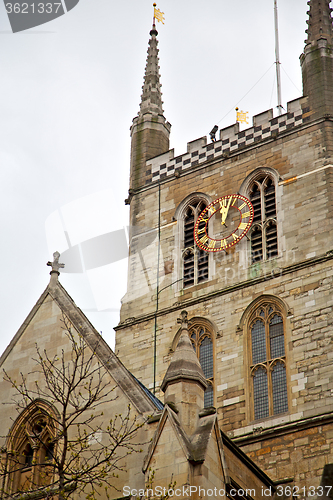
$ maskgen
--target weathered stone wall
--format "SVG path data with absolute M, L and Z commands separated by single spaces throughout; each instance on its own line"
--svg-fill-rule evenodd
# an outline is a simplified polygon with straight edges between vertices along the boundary
M 180 177 L 161 177 L 161 234 L 158 310 L 155 323 L 156 304 L 157 230 L 155 241 L 138 253 L 132 244 L 128 294 L 124 297 L 120 324 L 117 328 L 116 351 L 126 366 L 149 388 L 153 388 L 154 350 L 154 336 L 156 340 L 156 395 L 163 398 L 159 388 L 171 358 L 173 341 L 178 331 L 177 320 L 182 309 L 187 309 L 189 318 L 204 317 L 214 325 L 214 399 L 222 429 L 236 439 L 245 441 L 262 432 L 271 432 L 266 440 L 244 445 L 244 449 L 273 479 L 282 480 L 294 477 L 296 486 L 318 486 L 323 465 L 332 461 L 330 449 L 322 441 L 325 429 L 313 423 L 313 429 L 296 430 L 310 419 L 320 417 L 333 411 L 333 370 L 332 366 L 333 298 L 331 293 L 333 276 L 333 200 L 332 121 L 326 119 L 319 122 L 305 122 L 301 125 L 224 156 L 213 158 L 181 173 Z M 227 252 L 209 256 L 209 281 L 184 289 L 178 281 L 181 277 L 179 221 L 173 219 L 177 208 L 190 193 L 204 193 L 213 200 L 221 196 L 244 191 L 247 177 L 259 167 L 276 174 L 277 223 L 279 255 L 268 261 L 251 264 L 249 243 L 246 238 Z M 248 358 L 249 340 L 246 319 L 248 307 L 254 300 L 263 295 L 280 303 L 284 311 L 288 397 L 289 413 L 254 422 L 251 394 L 252 389 Z M 150 184 L 133 194 L 140 206 L 140 211 L 137 215 L 142 227 L 158 228 L 158 185 Z M 274 437 L 275 429 L 291 425 L 282 437 Z M 328 423 L 325 432 L 333 432 Z M 313 446 L 314 439 L 323 444 Z M 164 273 L 165 262 L 168 266 Z
M 301 424 L 299 431 L 295 425 L 293 429 L 287 429 L 279 435 L 270 435 L 265 439 L 258 434 L 258 440 L 252 439 L 252 443 L 242 445 L 242 449 L 252 459 L 275 481 L 291 480 L 282 486 L 283 489 L 296 487 L 301 498 L 314 496 L 313 491 L 311 487 L 318 488 L 321 478 L 324 465 L 332 463 L 333 459 L 333 427 L 332 418 L 330 423 L 313 423 L 302 429 Z M 305 496 L 303 488 L 305 488 Z M 322 497 L 326 497 L 326 493 Z
M 233 301 L 232 309 L 241 311 L 260 293 L 270 293 L 286 300 L 288 307 L 293 307 L 286 299 L 290 296 L 299 302 L 302 296 L 308 298 L 302 303 L 303 308 L 311 307 L 313 296 L 322 285 L 318 281 L 326 279 L 326 270 L 319 272 L 317 259 L 325 259 L 326 253 L 333 247 L 332 188 L 333 167 L 329 166 L 328 150 L 332 147 L 325 142 L 332 125 L 325 122 L 325 127 L 305 126 L 274 141 L 268 141 L 232 157 L 203 165 L 199 170 L 190 171 L 185 175 L 161 184 L 161 237 L 159 275 L 159 311 L 164 313 L 157 318 L 158 375 L 161 381 L 165 370 L 161 362 L 167 355 L 175 332 L 175 322 L 178 308 L 191 307 L 195 316 L 203 315 L 225 330 L 222 306 L 225 311 L 227 301 Z M 213 199 L 225 194 L 238 192 L 247 176 L 258 167 L 270 168 L 278 173 L 280 184 L 276 187 L 279 254 L 277 258 L 251 265 L 249 243 L 245 238 L 227 253 L 223 252 L 210 256 L 210 279 L 206 282 L 183 290 L 179 281 L 181 274 L 178 223 L 173 220 L 176 209 L 184 198 L 194 192 L 204 192 Z M 136 205 L 141 207 L 137 220 L 139 225 L 138 230 L 145 229 L 144 236 L 135 236 L 132 240 L 128 284 L 128 291 L 123 300 L 121 318 L 123 322 L 116 334 L 116 350 L 127 367 L 140 377 L 152 361 L 152 346 L 154 335 L 153 316 L 156 310 L 156 294 L 158 247 L 158 185 L 148 187 L 135 195 Z M 240 319 L 233 314 L 231 328 L 235 330 Z M 148 370 L 142 379 L 148 386 L 152 379 Z M 282 184 L 287 179 L 303 176 L 293 182 Z M 214 293 L 223 296 L 223 301 L 215 299 Z M 321 309 L 325 308 L 325 297 L 320 305 Z M 238 302 L 240 296 L 246 298 L 242 303 Z M 138 319 L 146 320 L 136 325 Z
M 249 242 L 245 238 L 229 250 L 227 255 L 223 252 L 211 256 L 210 279 L 203 285 L 186 289 L 180 294 L 181 285 L 177 283 L 172 286 L 173 295 L 163 291 L 159 296 L 159 308 L 170 307 L 177 297 L 193 297 L 267 273 L 322 254 L 331 249 L 333 229 L 332 215 L 332 169 L 328 155 L 333 145 L 326 139 L 331 133 L 331 122 L 322 127 L 306 125 L 296 132 L 287 134 L 283 137 L 260 144 L 230 158 L 207 163 L 161 185 L 161 209 L 160 288 L 181 279 L 180 271 L 179 226 L 174 220 L 175 211 L 184 198 L 194 192 L 206 193 L 212 200 L 222 195 L 239 192 L 243 182 L 256 169 L 262 167 L 275 172 L 280 182 L 276 187 L 279 257 L 268 262 L 251 266 Z M 131 242 L 128 295 L 124 297 L 121 320 L 155 311 L 156 306 L 152 300 L 156 287 L 157 248 L 158 238 L 158 185 L 143 188 L 134 197 L 132 202 L 135 213 L 135 230 Z M 165 262 L 171 262 L 171 274 L 164 275 Z M 285 182 L 297 176 L 297 181 Z
M 249 283 L 239 289 L 216 292 L 213 296 L 190 300 L 176 305 L 170 310 L 160 314 L 157 319 L 157 362 L 158 386 L 162 380 L 169 363 L 173 339 L 178 330 L 176 321 L 181 309 L 186 306 L 190 319 L 195 316 L 208 318 L 216 325 L 217 335 L 215 339 L 215 373 L 216 405 L 223 417 L 223 429 L 228 431 L 241 426 L 246 426 L 251 420 L 250 411 L 246 404 L 245 391 L 247 384 L 246 356 L 244 353 L 248 337 L 245 324 L 240 326 L 244 311 L 255 298 L 262 295 L 278 297 L 288 306 L 285 325 L 290 404 L 290 412 L 305 417 L 333 409 L 333 401 L 331 391 L 333 384 L 331 361 L 333 354 L 331 337 L 333 325 L 333 300 L 330 293 L 333 277 L 333 262 L 331 258 L 284 275 Z M 128 350 L 126 361 L 136 375 L 148 385 L 152 387 L 154 320 L 153 317 L 118 331 L 122 339 L 134 347 Z

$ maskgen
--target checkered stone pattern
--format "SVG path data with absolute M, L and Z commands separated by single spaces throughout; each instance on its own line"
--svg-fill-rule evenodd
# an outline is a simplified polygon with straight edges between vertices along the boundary
M 205 162 L 217 159 L 223 154 L 228 154 L 266 139 L 270 138 L 276 134 L 282 133 L 302 124 L 307 120 L 303 118 L 302 110 L 300 109 L 294 112 L 290 112 L 270 120 L 265 124 L 252 127 L 243 131 L 239 132 L 233 136 L 211 143 L 196 151 L 192 151 L 172 159 L 169 162 L 154 166 L 152 170 L 152 176 L 149 182 L 161 180 L 169 176 L 174 175 L 176 171 L 182 172 L 195 167 Z

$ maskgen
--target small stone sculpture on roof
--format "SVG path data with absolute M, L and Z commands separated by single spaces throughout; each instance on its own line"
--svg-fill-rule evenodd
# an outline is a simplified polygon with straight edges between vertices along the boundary
M 54 258 L 53 262 L 48 261 L 47 264 L 47 266 L 51 266 L 52 268 L 52 270 L 50 272 L 50 274 L 55 273 L 60 274 L 59 269 L 65 267 L 65 264 L 59 262 L 60 253 L 57 251 L 53 253 L 53 258 Z

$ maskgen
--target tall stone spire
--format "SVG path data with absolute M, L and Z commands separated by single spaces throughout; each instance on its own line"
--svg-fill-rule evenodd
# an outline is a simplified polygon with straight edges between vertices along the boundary
M 308 26 L 306 43 L 304 51 L 300 58 L 301 62 L 303 82 L 303 95 L 308 96 L 311 118 L 319 118 L 328 115 L 333 115 L 333 33 L 331 13 L 332 9 L 329 6 L 330 0 L 308 0 L 309 10 L 308 12 L 309 18 L 307 22 Z
M 133 123 L 131 129 L 131 163 L 130 186 L 132 190 L 145 185 L 146 179 L 150 177 L 146 167 L 146 161 L 169 150 L 169 137 L 171 126 L 166 120 L 163 115 L 161 89 L 159 70 L 158 47 L 157 32 L 154 20 L 150 36 L 142 96 L 138 115 L 133 119 Z
M 163 116 L 162 101 L 159 69 L 158 48 L 158 42 L 157 37 L 158 33 L 154 24 L 150 33 L 151 37 L 149 41 L 149 45 L 147 53 L 147 57 L 144 80 L 143 90 L 141 99 L 139 115 L 143 115 L 148 112 L 155 113 Z

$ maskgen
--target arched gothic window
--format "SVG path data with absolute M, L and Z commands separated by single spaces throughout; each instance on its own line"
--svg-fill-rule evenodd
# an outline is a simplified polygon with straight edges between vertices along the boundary
M 251 372 L 254 419 L 260 419 L 288 411 L 288 402 L 286 369 L 285 346 L 284 322 L 282 313 L 279 308 L 272 304 L 268 303 L 259 306 L 254 312 L 250 318 L 249 323 L 249 335 L 250 369 Z
M 189 335 L 194 349 L 198 357 L 208 385 L 205 391 L 204 398 L 204 408 L 214 406 L 214 369 L 213 346 L 213 341 L 212 334 L 206 325 L 201 324 L 195 324 L 190 326 L 189 331 Z
M 11 495 L 18 492 L 23 492 L 50 484 L 53 477 L 53 469 L 52 462 L 54 458 L 55 449 L 54 444 L 55 432 L 54 419 L 51 415 L 51 410 L 46 403 L 40 401 L 36 401 L 29 406 L 16 420 L 10 432 L 7 443 L 6 450 L 7 454 L 6 467 L 6 477 L 5 492 Z
M 272 258 L 278 255 L 277 227 L 276 216 L 276 197 L 274 179 L 269 175 L 264 174 L 260 177 L 256 178 L 250 186 L 249 197 L 254 209 L 254 218 L 250 234 L 251 246 L 251 262 L 253 263 Z
M 184 213 L 184 218 L 183 249 L 182 254 L 183 280 L 184 288 L 190 286 L 200 283 L 208 279 L 208 254 L 196 246 L 194 239 L 194 227 L 196 220 L 201 212 L 206 208 L 207 204 L 205 201 L 199 199 L 195 199 L 188 204 Z

